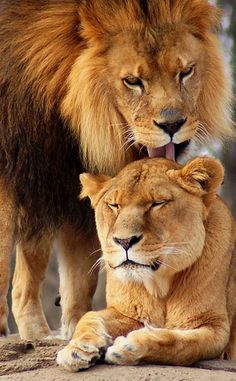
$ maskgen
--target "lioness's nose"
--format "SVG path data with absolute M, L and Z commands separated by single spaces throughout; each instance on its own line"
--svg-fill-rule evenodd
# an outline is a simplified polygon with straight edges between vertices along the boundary
M 114 242 L 123 247 L 125 251 L 128 251 L 130 247 L 137 243 L 142 239 L 142 235 L 140 236 L 131 236 L 130 238 L 122 239 L 115 237 L 113 238 Z
M 155 125 L 163 130 L 172 138 L 175 133 L 184 125 L 187 119 L 187 118 L 183 116 L 181 112 L 177 109 L 166 109 L 162 110 L 161 115 L 163 119 L 163 121 L 157 121 L 153 120 Z

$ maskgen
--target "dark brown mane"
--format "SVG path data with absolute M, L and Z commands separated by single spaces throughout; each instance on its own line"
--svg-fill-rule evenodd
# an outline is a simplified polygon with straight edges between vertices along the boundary
M 66 79 L 77 54 L 80 41 L 77 33 L 78 19 L 74 1 L 63 2 L 63 7 L 58 6 L 58 2 L 52 2 L 50 7 L 46 1 L 39 1 L 36 6 L 34 1 L 6 1 L 0 8 L 0 57 L 0 171 L 9 188 L 14 191 L 17 207 L 23 207 L 27 214 L 24 219 L 26 223 L 30 221 L 31 231 L 38 231 L 45 224 L 51 228 L 61 223 L 67 218 L 78 218 L 78 213 L 82 213 L 77 196 L 79 192 L 79 179 L 78 175 L 83 169 L 80 159 L 79 146 L 60 116 L 58 105 L 65 92 Z

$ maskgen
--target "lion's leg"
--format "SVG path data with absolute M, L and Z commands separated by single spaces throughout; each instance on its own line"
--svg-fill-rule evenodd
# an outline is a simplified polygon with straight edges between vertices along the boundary
M 78 320 L 82 317 L 84 313 L 91 309 L 92 298 L 96 289 L 99 266 L 93 266 L 100 255 L 99 244 L 95 230 L 92 228 L 90 233 L 78 232 L 70 225 L 64 225 L 60 233 L 58 241 L 59 245 L 59 263 L 60 289 L 62 312 L 62 323 L 61 334 L 63 338 L 67 339 L 71 338 Z
M 20 242 L 17 246 L 16 261 L 16 265 L 13 280 L 13 289 L 12 294 L 13 312 L 19 331 L 21 338 L 26 339 L 34 339 L 48 336 L 50 332 L 46 319 L 42 310 L 40 295 L 41 291 L 41 285 L 44 278 L 49 258 L 51 251 L 52 241 L 51 237 L 46 237 L 42 240 L 38 241 Z
M 229 342 L 222 356 L 222 358 L 229 360 L 236 360 L 236 318 L 235 318 L 232 324 L 230 333 L 230 337 Z
M 0 335 L 6 335 L 8 330 L 7 325 L 7 316 L 8 312 L 7 301 L 7 296 L 9 280 L 10 266 L 10 258 L 14 248 L 14 244 L 15 236 L 14 238 L 15 226 L 16 212 L 14 206 L 9 197 L 9 194 L 6 190 L 2 183 L 0 181 Z
M 68 345 L 59 352 L 57 358 L 58 364 L 63 366 L 68 370 L 73 372 L 90 367 L 101 357 L 109 345 L 111 345 L 114 339 L 115 338 L 120 335 L 125 335 L 132 330 L 140 328 L 142 324 L 121 314 L 113 308 L 109 308 L 102 311 L 90 311 L 83 316 L 77 325 L 73 338 Z
M 189 365 L 201 359 L 211 359 L 220 355 L 226 345 L 228 338 L 227 330 L 223 322 L 221 329 L 220 327 L 203 326 L 197 329 L 166 329 L 147 327 L 129 333 L 127 337 L 118 337 L 112 346 L 108 348 L 105 359 L 108 363 L 117 364 L 123 364 L 132 365 L 145 362 L 174 365 Z

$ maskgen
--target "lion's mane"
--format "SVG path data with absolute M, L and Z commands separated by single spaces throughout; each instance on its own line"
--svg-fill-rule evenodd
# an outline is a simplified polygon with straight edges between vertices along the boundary
M 149 24 L 160 29 L 167 23 L 177 24 L 181 22 L 187 25 L 193 34 L 203 40 L 209 55 L 208 80 L 199 97 L 198 112 L 207 134 L 220 138 L 229 137 L 232 132 L 228 115 L 230 100 L 230 90 L 224 75 L 223 64 L 214 30 L 219 25 L 219 12 L 205 0 L 144 1 L 124 0 L 107 2 L 106 0 L 86 1 L 67 0 L 50 1 L 40 0 L 4 0 L 0 7 L 0 171 L 9 189 L 13 191 L 17 204 L 27 211 L 28 219 L 34 219 L 35 229 L 40 223 L 57 224 L 69 215 L 72 219 L 79 214 L 79 202 L 77 197 L 79 184 L 78 174 L 85 169 L 92 171 L 114 174 L 128 161 L 133 160 L 132 152 L 126 153 L 123 139 L 120 133 L 119 124 L 124 122 L 110 93 L 103 80 L 104 70 L 103 54 L 109 47 L 109 35 L 115 35 L 118 31 L 133 28 L 137 30 Z

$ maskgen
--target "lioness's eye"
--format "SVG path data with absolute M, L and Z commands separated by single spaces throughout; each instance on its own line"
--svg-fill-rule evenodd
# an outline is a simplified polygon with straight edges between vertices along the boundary
M 132 88 L 138 87 L 142 89 L 142 90 L 144 89 L 144 85 L 141 79 L 137 77 L 130 76 L 123 79 L 123 81 L 124 85 L 129 88 L 134 89 Z
M 193 74 L 194 68 L 192 65 L 191 67 L 190 67 L 183 71 L 179 73 L 179 80 L 182 82 L 185 78 L 189 77 Z
M 164 200 L 159 200 L 161 201 L 156 201 L 152 203 L 151 208 L 156 208 L 154 207 L 160 206 L 166 204 L 166 201 Z

